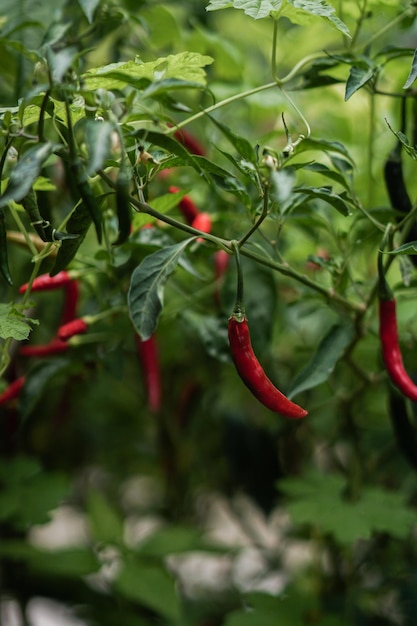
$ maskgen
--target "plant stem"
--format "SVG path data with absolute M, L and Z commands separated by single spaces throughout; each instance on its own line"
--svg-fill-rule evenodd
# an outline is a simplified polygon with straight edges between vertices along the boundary
M 260 216 L 256 221 L 248 232 L 239 240 L 238 245 L 240 247 L 244 246 L 243 245 L 260 226 L 263 221 L 264 221 L 268 214 L 268 200 L 269 196 L 268 191 L 268 185 L 264 185 L 263 202 L 262 212 Z

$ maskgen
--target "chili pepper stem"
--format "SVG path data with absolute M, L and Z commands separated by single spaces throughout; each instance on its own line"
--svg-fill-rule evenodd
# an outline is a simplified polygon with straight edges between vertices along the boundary
M 244 299 L 243 273 L 241 260 L 239 242 L 232 240 L 231 244 L 235 252 L 235 256 L 237 273 L 237 283 L 235 304 L 234 305 L 232 315 L 237 321 L 242 322 L 246 318 L 245 314 Z

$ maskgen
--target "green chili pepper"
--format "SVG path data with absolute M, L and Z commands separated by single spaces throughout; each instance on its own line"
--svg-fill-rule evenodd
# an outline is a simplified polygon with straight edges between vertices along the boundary
M 102 239 L 102 217 L 96 197 L 88 181 L 87 175 L 80 161 L 76 161 L 69 167 L 74 175 L 78 192 L 85 206 L 90 214 L 96 230 L 98 242 L 101 243 Z
M 117 239 L 112 245 L 120 245 L 128 239 L 131 231 L 131 214 L 129 197 L 130 199 L 130 185 L 131 179 L 126 168 L 122 166 L 119 172 L 116 183 L 116 207 L 118 222 L 118 235 Z
M 54 229 L 49 221 L 44 219 L 40 213 L 38 205 L 36 192 L 32 188 L 26 196 L 20 201 L 29 217 L 31 224 L 43 242 L 50 242 L 68 239 L 72 239 L 78 235 L 76 235 L 69 233 L 65 233 Z
M 0 208 L 0 270 L 3 276 L 9 285 L 13 285 L 13 281 L 10 272 L 8 263 L 7 244 L 7 235 L 5 223 L 5 218 L 4 213 L 2 208 Z

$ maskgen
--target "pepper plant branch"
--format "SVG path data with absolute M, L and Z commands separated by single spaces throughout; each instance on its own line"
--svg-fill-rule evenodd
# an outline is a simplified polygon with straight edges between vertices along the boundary
M 262 213 L 247 233 L 239 240 L 238 245 L 240 247 L 244 246 L 243 245 L 260 226 L 267 216 L 268 214 L 268 201 L 269 197 L 268 190 L 268 186 L 266 183 L 263 187 L 262 208 Z

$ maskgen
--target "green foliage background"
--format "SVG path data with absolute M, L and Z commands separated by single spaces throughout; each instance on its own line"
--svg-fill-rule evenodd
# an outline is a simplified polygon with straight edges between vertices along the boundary
M 25 381 L 19 396 L 0 403 L 0 606 L 12 601 L 26 624 L 31 599 L 42 596 L 64 603 L 88 624 L 225 626 L 416 624 L 416 551 L 415 547 L 417 442 L 414 405 L 393 390 L 382 363 L 377 320 L 377 255 L 385 240 L 392 254 L 383 256 L 388 278 L 398 300 L 398 324 L 405 365 L 412 376 L 416 370 L 415 183 L 416 108 L 415 3 L 406 1 L 224 0 L 171 2 L 82 0 L 46 3 L 3 0 L 0 18 L 0 229 L 0 320 L 2 391 L 20 377 Z M 241 383 L 229 355 L 226 326 L 236 298 L 235 240 L 239 244 L 244 278 L 244 299 L 255 352 L 273 382 L 310 413 L 299 423 L 266 410 Z M 31 290 L 35 277 L 67 270 L 81 288 L 76 314 L 89 322 L 87 333 L 73 338 L 65 351 L 42 358 L 26 357 L 22 346 L 45 345 L 55 337 L 65 306 L 65 292 Z M 156 340 L 162 384 L 161 408 L 151 408 L 137 337 Z M 398 216 L 387 191 L 384 169 L 396 146 L 412 206 L 408 216 Z M 178 204 L 186 194 L 212 221 L 210 234 L 197 230 L 184 219 Z M 75 515 L 84 529 L 75 542 L 52 542 L 59 515 L 70 526 Z M 215 261 L 219 249 L 227 252 L 231 260 L 223 277 L 216 276 Z M 205 154 L 190 153 L 177 131 L 190 132 Z M 128 203 L 118 202 L 118 182 L 128 182 Z M 216 510 L 223 541 L 210 532 Z M 235 530 L 232 539 L 223 540 L 230 524 Z M 251 563 L 246 581 L 245 556 Z

